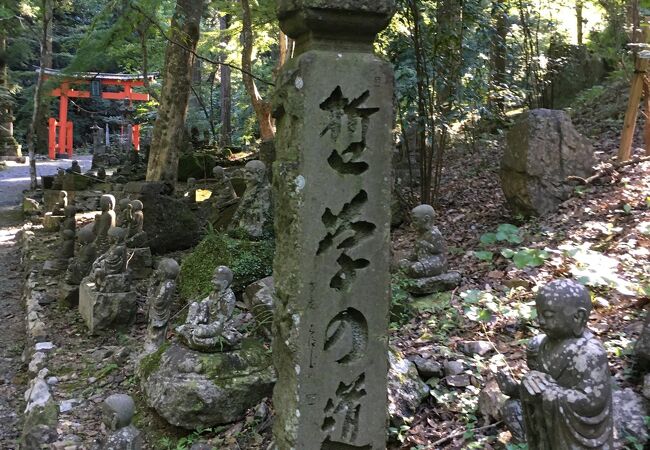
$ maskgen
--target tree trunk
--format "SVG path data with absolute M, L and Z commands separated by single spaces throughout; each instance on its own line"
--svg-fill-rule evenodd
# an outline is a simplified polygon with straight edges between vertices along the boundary
M 252 56 L 254 40 L 252 28 L 252 21 L 249 0 L 241 0 L 242 10 L 242 41 L 243 45 L 242 56 L 242 75 L 245 88 L 249 96 L 260 127 L 260 136 L 263 141 L 269 141 L 273 139 L 275 135 L 275 129 L 274 122 L 271 115 L 271 104 L 263 99 L 260 94 L 253 78 L 250 74 L 252 73 Z
M 185 130 L 185 122 L 190 91 L 191 83 L 193 53 L 196 49 L 200 31 L 200 21 L 205 8 L 205 0 L 177 0 L 175 11 L 171 23 L 171 41 L 182 44 L 182 46 L 171 42 L 167 44 L 164 67 L 162 75 L 164 81 L 160 94 L 161 101 L 154 127 L 146 177 L 147 181 L 165 181 L 175 185 L 177 179 L 178 163 Z
M 31 189 L 37 189 L 37 178 L 35 158 L 35 144 L 36 130 L 39 125 L 38 122 L 43 107 L 42 96 L 42 89 L 44 81 L 44 69 L 48 59 L 51 61 L 51 55 L 48 56 L 48 49 L 47 45 L 48 35 L 48 30 L 51 30 L 52 13 L 53 8 L 52 4 L 53 0 L 42 0 L 41 5 L 43 17 L 41 45 L 40 68 L 34 94 L 34 104 L 32 118 L 28 132 L 26 141 L 30 163 L 30 185 Z
M 8 70 L 6 56 L 6 36 L 3 32 L 0 36 L 0 130 L 0 156 L 21 156 L 19 146 L 13 135 L 13 113 L 12 106 L 9 95 L 9 87 Z
M 231 67 L 222 64 L 220 67 L 220 117 L 221 126 L 220 141 L 221 146 L 231 146 L 232 127 L 231 110 Z M 227 32 L 229 27 L 230 15 L 224 15 L 219 18 L 219 22 L 221 34 L 221 41 L 223 44 L 223 48 L 227 48 L 230 38 Z M 225 50 L 220 56 L 220 62 L 225 62 L 227 57 Z
M 577 0 L 575 8 L 576 12 L 576 21 L 577 41 L 577 45 L 583 45 L 583 0 Z
M 494 105 L 500 116 L 505 116 L 505 109 L 502 92 L 505 87 L 507 66 L 506 41 L 508 29 L 507 16 L 507 12 L 505 6 L 505 0 L 499 0 L 493 4 L 493 19 L 495 19 L 496 27 L 492 45 L 492 86 L 493 92 L 491 96 L 493 100 Z
M 39 111 L 39 115 L 37 119 L 36 130 L 35 153 L 47 153 L 48 147 L 48 127 L 49 105 L 52 100 L 48 97 L 41 96 L 41 100 L 44 104 Z M 46 1 L 47 28 L 45 36 L 45 53 L 41 62 L 42 67 L 47 68 L 53 68 L 53 19 L 54 1 Z

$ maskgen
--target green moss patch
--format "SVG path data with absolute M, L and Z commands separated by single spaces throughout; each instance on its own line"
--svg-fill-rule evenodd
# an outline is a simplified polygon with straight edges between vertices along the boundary
M 252 241 L 236 239 L 222 233 L 211 233 L 195 248 L 194 252 L 183 260 L 181 267 L 179 289 L 182 299 L 197 299 L 208 295 L 212 289 L 211 279 L 215 268 L 220 265 L 228 266 L 233 272 L 234 276 L 233 289 L 240 292 L 249 284 L 260 279 L 271 275 L 275 243 L 273 239 L 258 241 Z

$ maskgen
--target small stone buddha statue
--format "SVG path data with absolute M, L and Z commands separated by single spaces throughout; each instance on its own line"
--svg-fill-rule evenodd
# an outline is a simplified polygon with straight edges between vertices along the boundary
M 213 175 L 216 181 L 211 198 L 212 203 L 215 208 L 221 209 L 234 203 L 238 198 L 233 186 L 223 167 L 219 166 L 215 166 L 213 170 Z
M 76 211 L 77 213 L 76 207 L 72 205 L 69 205 L 64 208 L 63 216 L 64 214 L 64 219 L 61 225 L 61 230 L 68 230 L 72 231 L 73 235 L 75 234 L 76 230 Z
M 59 193 L 59 200 L 55 204 L 52 210 L 52 215 L 57 216 L 63 216 L 65 209 L 68 205 L 68 192 L 62 189 Z
M 91 228 L 87 226 L 80 229 L 77 235 L 78 241 L 80 245 L 79 251 L 76 257 L 71 261 L 68 267 L 65 280 L 68 284 L 79 285 L 84 277 L 88 275 L 97 256 L 96 248 L 94 243 L 95 237 Z
M 53 179 L 51 188 L 54 190 L 58 190 L 62 189 L 63 185 L 63 179 L 65 175 L 65 170 L 62 168 L 58 168 L 56 174 Z
M 129 395 L 123 394 L 113 394 L 105 399 L 102 405 L 102 414 L 104 424 L 109 431 L 108 436 L 102 447 L 102 450 L 141 450 L 143 446 L 143 440 L 140 432 L 136 427 L 132 425 L 132 421 L 135 411 L 135 404 L 133 400 Z
M 107 234 L 110 246 L 108 250 L 103 254 L 93 263 L 90 275 L 90 281 L 95 282 L 99 291 L 104 292 L 123 292 L 126 287 L 126 276 L 127 254 L 125 242 L 126 234 L 126 230 L 119 227 L 112 227 Z M 122 275 L 124 279 L 120 280 L 120 286 L 106 285 L 106 278 L 113 275 Z
M 215 269 L 212 281 L 215 290 L 207 297 L 199 302 L 193 302 L 190 306 L 185 324 L 176 328 L 180 340 L 192 349 L 204 352 L 217 352 L 229 350 L 237 347 L 241 340 L 242 336 L 234 327 L 232 318 L 236 301 L 235 295 L 230 287 L 233 279 L 232 271 L 228 267 L 220 266 Z
M 250 237 L 255 238 L 261 237 L 265 228 L 271 221 L 271 200 L 270 185 L 266 176 L 266 166 L 262 161 L 256 160 L 248 162 L 245 166 L 245 171 L 246 189 L 229 226 L 229 230 L 239 228 L 245 231 Z
M 74 173 L 81 174 L 82 172 L 82 170 L 77 160 L 73 160 L 70 168 L 66 169 L 66 172 L 69 173 Z
M 95 226 L 96 244 L 98 253 L 101 254 L 107 250 L 109 245 L 108 240 L 108 230 L 116 226 L 116 216 L 114 210 L 115 200 L 114 196 L 105 193 L 100 199 L 101 215 L 96 220 Z
M 117 203 L 116 212 L 116 226 L 124 228 L 128 228 L 129 225 L 130 215 L 128 208 L 131 202 L 129 198 L 123 198 Z
M 75 232 L 69 229 L 64 229 L 61 233 L 61 243 L 58 256 L 59 259 L 63 268 L 66 268 L 68 263 L 69 258 L 74 257 L 75 239 Z
M 521 401 L 526 440 L 530 450 L 579 449 L 609 450 L 614 448 L 611 381 L 606 352 L 603 346 L 586 327 L 591 308 L 591 300 L 588 290 L 582 285 L 571 280 L 555 280 L 541 288 L 536 296 L 536 305 L 540 327 L 544 333 L 531 340 L 528 347 L 528 365 L 530 370 L 518 384 L 511 376 L 500 373 L 497 378 L 502 391 L 508 395 Z
M 168 325 L 171 305 L 176 287 L 176 279 L 180 271 L 180 267 L 174 259 L 168 258 L 164 258 L 160 262 L 154 276 L 148 292 L 148 321 L 147 336 L 145 344 L 145 353 L 151 353 L 157 350 L 163 343 L 165 339 Z
M 128 233 L 126 242 L 127 247 L 134 248 L 144 247 L 146 245 L 147 235 L 143 230 L 144 221 L 143 208 L 143 203 L 139 200 L 133 200 L 127 207 L 127 211 L 129 216 L 128 227 Z
M 444 238 L 434 223 L 435 211 L 430 205 L 423 204 L 416 207 L 412 210 L 412 217 L 413 225 L 417 234 L 414 251 L 410 257 L 400 261 L 399 266 L 406 276 L 412 279 L 411 285 L 407 288 L 411 292 L 417 294 L 425 294 L 452 289 L 460 283 L 460 274 L 456 272 L 448 272 L 447 249 Z

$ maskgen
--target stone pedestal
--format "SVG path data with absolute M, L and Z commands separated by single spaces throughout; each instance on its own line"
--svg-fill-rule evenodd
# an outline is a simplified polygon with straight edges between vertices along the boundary
M 71 308 L 77 307 L 79 303 L 79 286 L 63 283 L 60 289 L 59 304 Z
M 440 292 L 449 291 L 455 289 L 461 283 L 461 276 L 459 272 L 452 271 L 436 276 L 409 280 L 410 284 L 405 288 L 409 293 L 417 295 L 425 295 Z
M 49 212 L 43 216 L 43 226 L 45 231 L 54 232 L 59 231 L 61 224 L 65 218 L 64 216 L 56 216 L 51 214 L 53 213 Z
M 149 247 L 144 248 L 131 248 L 127 249 L 127 271 L 131 279 L 136 280 L 146 279 L 151 275 L 152 271 L 153 263 L 151 251 Z
M 285 64 L 276 84 L 273 115 L 277 118 L 276 155 L 273 180 L 275 211 L 276 249 L 274 271 L 276 293 L 275 304 L 273 355 L 278 377 L 273 400 L 276 413 L 274 435 L 277 448 L 309 450 L 353 448 L 386 449 L 387 405 L 387 334 L 390 291 L 389 258 L 390 206 L 393 111 L 393 76 L 391 66 L 371 53 L 374 36 L 389 23 L 395 5 L 392 0 L 359 1 L 337 0 L 279 0 L 277 9 L 283 31 L 296 41 L 296 56 Z
M 89 329 L 90 333 L 94 334 L 98 331 L 110 329 L 127 328 L 131 326 L 135 320 L 137 308 L 137 296 L 135 292 L 120 292 L 116 293 L 104 292 L 98 292 L 95 287 L 95 283 L 90 282 L 85 278 L 81 284 L 79 290 L 79 311 Z

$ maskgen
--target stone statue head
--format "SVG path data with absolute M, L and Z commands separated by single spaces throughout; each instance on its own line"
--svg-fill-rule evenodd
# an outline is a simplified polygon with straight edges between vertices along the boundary
M 536 298 L 536 304 L 539 326 L 550 339 L 557 340 L 581 336 L 585 329 L 592 306 L 589 292 L 584 286 L 572 280 L 566 279 L 552 281 L 540 289 Z
M 100 206 L 102 211 L 104 212 L 111 211 L 114 209 L 115 203 L 115 197 L 109 194 L 105 194 L 101 196 L 100 201 Z
M 223 180 L 225 177 L 225 171 L 223 167 L 219 166 L 215 166 L 213 169 L 213 176 L 218 180 Z
M 79 164 L 78 160 L 73 160 L 72 163 L 72 167 L 76 167 L 80 165 Z
M 266 172 L 266 168 L 265 164 L 261 161 L 257 160 L 252 160 L 247 163 L 244 168 L 245 170 L 245 178 L 247 185 L 256 185 L 262 182 L 265 176 Z
M 118 202 L 117 209 L 118 207 L 118 211 L 122 211 L 126 209 L 130 203 L 130 199 L 128 198 L 123 198 Z
M 111 244 L 122 243 L 126 240 L 127 232 L 124 228 L 118 227 L 111 227 L 108 231 L 107 236 L 108 234 L 108 239 Z
M 75 232 L 69 229 L 65 229 L 64 231 L 63 229 L 62 236 L 63 240 L 74 240 L 75 236 Z
M 143 209 L 143 203 L 139 200 L 134 200 L 129 203 L 134 211 L 142 211 Z
M 57 171 L 57 176 L 62 177 L 65 175 L 65 172 L 63 168 L 58 168 Z
M 174 259 L 170 258 L 164 258 L 159 262 L 158 267 L 158 271 L 163 279 L 169 279 L 171 280 L 176 279 L 180 271 L 180 267 L 178 263 Z
M 218 266 L 215 270 L 213 275 L 212 282 L 214 287 L 216 291 L 220 292 L 224 292 L 231 284 L 233 280 L 233 273 L 228 267 L 224 266 Z
M 426 204 L 422 204 L 412 209 L 411 213 L 414 227 L 419 231 L 424 231 L 431 228 L 433 225 L 433 221 L 435 216 L 435 212 L 432 206 Z
M 71 205 L 69 205 L 64 208 L 64 216 L 70 218 L 71 218 L 75 217 L 77 210 L 76 212 L 76 207 Z
M 135 404 L 133 400 L 129 395 L 123 394 L 113 394 L 105 399 L 102 405 L 103 420 L 106 426 L 111 430 L 117 430 L 126 427 L 130 425 L 135 412 Z
M 85 226 L 82 228 L 77 232 L 77 236 L 80 243 L 84 244 L 88 244 L 94 241 L 95 239 L 95 234 L 93 233 L 92 226 Z

